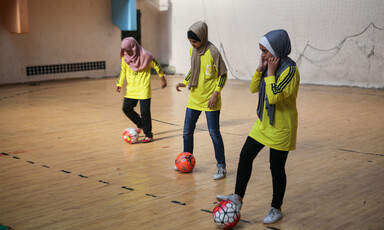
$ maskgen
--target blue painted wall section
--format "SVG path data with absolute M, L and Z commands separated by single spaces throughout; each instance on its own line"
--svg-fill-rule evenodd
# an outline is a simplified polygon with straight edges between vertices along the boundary
M 112 16 L 112 22 L 117 26 L 123 31 L 133 31 L 137 30 L 136 6 L 136 0 L 111 0 Z

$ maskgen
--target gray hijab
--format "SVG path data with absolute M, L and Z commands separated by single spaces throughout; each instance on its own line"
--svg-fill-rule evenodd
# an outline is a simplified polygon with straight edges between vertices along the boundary
M 270 47 L 270 49 L 274 49 L 271 51 L 269 50 L 270 53 L 276 54 L 276 57 L 280 58 L 278 66 L 275 75 L 276 82 L 280 75 L 283 71 L 290 66 L 295 66 L 296 64 L 292 59 L 288 57 L 291 51 L 291 47 L 290 40 L 288 34 L 285 30 L 281 29 L 279 30 L 275 30 L 271 31 L 264 35 L 261 41 L 266 39 L 269 44 L 267 44 L 266 48 Z M 263 117 L 264 99 L 265 97 L 265 105 L 269 119 L 269 123 L 273 126 L 274 122 L 275 110 L 275 104 L 269 104 L 268 96 L 266 98 L 265 89 L 266 84 L 264 78 L 267 77 L 268 67 L 263 72 L 259 87 L 259 98 L 257 110 L 257 115 L 261 121 Z

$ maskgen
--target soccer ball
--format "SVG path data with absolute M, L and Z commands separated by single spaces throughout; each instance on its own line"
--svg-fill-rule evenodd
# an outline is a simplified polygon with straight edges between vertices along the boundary
M 213 211 L 212 215 L 215 222 L 220 228 L 229 229 L 233 227 L 239 222 L 240 218 L 240 213 L 239 209 L 237 205 L 230 201 L 220 201 L 213 210 Z
M 196 162 L 195 158 L 191 153 L 187 152 L 183 152 L 179 154 L 178 154 L 177 158 L 176 156 L 175 164 L 178 170 L 182 172 L 191 172 L 195 166 Z
M 128 128 L 124 130 L 123 135 L 123 139 L 127 142 L 132 144 L 137 142 L 138 140 L 138 134 L 136 130 L 137 129 L 132 128 Z

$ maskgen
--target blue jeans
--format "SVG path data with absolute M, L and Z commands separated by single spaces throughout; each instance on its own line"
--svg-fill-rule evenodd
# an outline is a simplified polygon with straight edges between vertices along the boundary
M 217 160 L 217 167 L 221 167 L 225 168 L 226 165 L 225 160 L 224 150 L 224 146 L 222 138 L 219 127 L 220 110 L 216 111 L 205 111 L 209 131 L 214 147 L 216 162 Z M 188 108 L 187 107 L 186 111 L 183 134 L 184 146 L 184 152 L 189 152 L 193 154 L 194 142 L 194 133 L 198 119 L 202 111 L 195 110 Z

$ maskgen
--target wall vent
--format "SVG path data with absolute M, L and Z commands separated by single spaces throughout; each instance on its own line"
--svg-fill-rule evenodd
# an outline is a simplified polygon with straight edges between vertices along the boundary
M 90 62 L 74 63 L 63 64 L 51 65 L 31 66 L 27 66 L 26 69 L 26 74 L 27 76 L 40 75 L 50 74 L 65 73 L 74 72 L 85 71 L 100 70 L 104 70 L 106 69 L 106 65 L 105 61 L 98 61 L 94 62 Z

